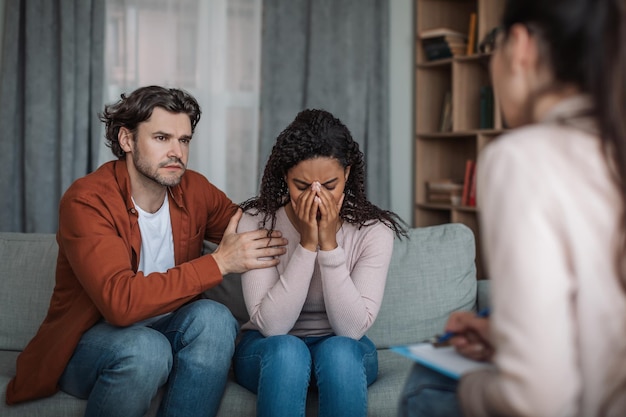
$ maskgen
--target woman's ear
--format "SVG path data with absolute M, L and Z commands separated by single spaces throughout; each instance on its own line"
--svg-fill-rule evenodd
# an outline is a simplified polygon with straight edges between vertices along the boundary
M 538 62 L 539 56 L 537 37 L 532 35 L 528 27 L 522 24 L 515 24 L 510 29 L 504 46 L 506 55 L 508 55 L 511 69 L 514 72 L 526 72 L 530 70 L 535 70 Z
M 344 170 L 345 181 L 347 181 L 350 173 L 351 167 L 352 166 L 347 166 Z

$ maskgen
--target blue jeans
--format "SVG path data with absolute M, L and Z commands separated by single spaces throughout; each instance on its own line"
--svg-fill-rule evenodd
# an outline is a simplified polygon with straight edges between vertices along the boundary
M 257 395 L 257 417 L 296 417 L 305 415 L 307 393 L 310 379 L 312 379 L 318 390 L 319 400 L 319 417 L 346 416 L 367 416 L 367 387 L 376 380 L 378 369 L 377 353 L 374 344 L 366 337 L 356 340 L 346 337 L 337 336 L 309 337 L 302 338 L 290 335 L 263 337 L 259 331 L 246 331 L 237 346 L 234 358 L 235 377 L 238 383 Z
M 91 417 L 105 416 L 142 417 L 147 411 L 159 387 L 166 384 L 158 416 L 213 416 L 217 413 L 225 387 L 233 353 L 238 324 L 226 306 L 214 301 L 203 299 L 186 305 L 148 326 L 116 327 L 104 322 L 95 325 L 83 335 L 59 382 L 61 390 L 76 397 L 88 400 L 85 415 Z
M 459 409 L 456 395 L 457 381 L 420 365 L 415 363 L 405 385 L 400 398 L 399 417 L 461 417 L 462 415 Z

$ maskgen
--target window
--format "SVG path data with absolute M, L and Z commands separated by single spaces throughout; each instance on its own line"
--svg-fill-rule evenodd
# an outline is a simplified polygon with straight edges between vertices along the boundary
M 261 24 L 262 0 L 107 0 L 106 53 L 106 86 L 105 98 L 107 103 L 116 101 L 122 93 L 131 91 L 140 86 L 155 84 L 185 89 L 196 97 L 203 111 L 201 119 L 195 133 L 188 168 L 199 171 L 237 203 L 256 194 L 258 186 L 257 173 Z M 112 158 L 111 151 L 102 151 L 105 160 Z

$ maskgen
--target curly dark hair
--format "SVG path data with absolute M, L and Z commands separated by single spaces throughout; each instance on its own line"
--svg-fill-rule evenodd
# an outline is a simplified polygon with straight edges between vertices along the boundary
M 188 93 L 180 89 L 166 88 L 159 86 L 148 86 L 138 88 L 129 95 L 121 94 L 121 98 L 118 102 L 105 106 L 104 110 L 99 116 L 100 120 L 105 123 L 105 136 L 107 145 L 112 151 L 114 155 L 121 159 L 125 157 L 125 153 L 119 143 L 118 136 L 120 128 L 124 127 L 131 131 L 135 137 L 137 126 L 150 118 L 155 107 L 160 107 L 170 112 L 187 114 L 191 123 L 192 135 L 201 115 L 201 110 L 195 98 Z
M 342 122 L 327 111 L 315 109 L 308 109 L 300 112 L 289 126 L 279 134 L 266 165 L 261 183 L 259 195 L 244 202 L 239 206 L 245 211 L 252 210 L 256 213 L 264 213 L 263 227 L 270 223 L 269 231 L 275 228 L 277 210 L 288 203 L 290 199 L 285 176 L 290 169 L 301 162 L 319 157 L 335 158 L 344 168 L 351 167 L 344 191 L 344 200 L 339 216 L 345 221 L 356 225 L 360 228 L 380 221 L 393 230 L 398 237 L 408 236 L 403 222 L 395 213 L 379 208 L 366 199 L 365 186 L 365 169 L 364 156 L 349 130 Z

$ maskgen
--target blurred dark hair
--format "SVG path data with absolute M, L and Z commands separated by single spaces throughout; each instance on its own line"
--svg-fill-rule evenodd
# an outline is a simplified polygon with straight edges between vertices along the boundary
M 335 158 L 344 168 L 350 166 L 351 170 L 345 185 L 344 200 L 339 216 L 345 221 L 360 226 L 367 226 L 378 220 L 384 223 L 395 232 L 398 237 L 407 235 L 402 222 L 396 214 L 379 208 L 367 200 L 365 190 L 365 167 L 363 154 L 347 127 L 330 113 L 324 110 L 308 109 L 299 113 L 291 124 L 279 134 L 266 165 L 261 183 L 259 195 L 240 204 L 244 211 L 252 209 L 265 215 L 263 220 L 264 226 L 269 222 L 269 230 L 274 230 L 276 219 L 276 211 L 290 201 L 285 176 L 290 169 L 301 162 L 319 157 Z
M 118 139 L 118 134 L 121 127 L 125 127 L 135 135 L 137 126 L 150 118 L 155 107 L 160 107 L 172 113 L 184 113 L 188 115 L 193 133 L 201 115 L 201 111 L 196 99 L 183 90 L 156 86 L 139 87 L 129 95 L 122 94 L 120 100 L 114 104 L 106 105 L 103 112 L 99 116 L 100 120 L 105 123 L 105 135 L 107 146 L 111 148 L 114 155 L 121 159 L 125 157 L 125 153 L 120 146 Z

